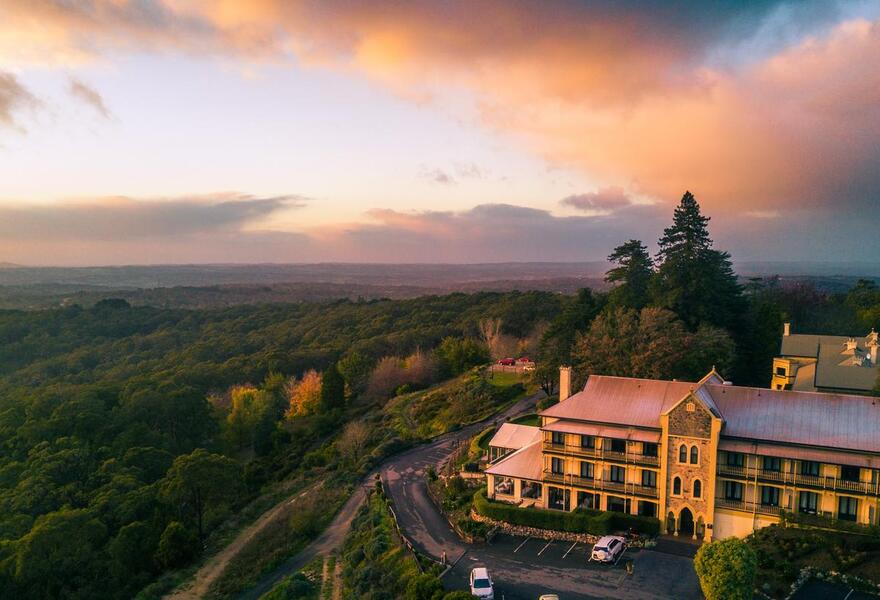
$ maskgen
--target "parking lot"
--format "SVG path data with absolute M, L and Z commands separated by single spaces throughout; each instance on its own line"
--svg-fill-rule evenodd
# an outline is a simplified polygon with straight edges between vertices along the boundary
M 473 547 L 465 553 L 446 577 L 445 582 L 449 589 L 467 589 L 470 570 L 477 566 L 486 566 L 495 584 L 496 600 L 536 600 L 541 593 L 557 593 L 562 600 L 588 600 L 609 598 L 630 600 L 641 599 L 663 599 L 698 600 L 702 597 L 690 558 L 647 550 L 627 549 L 615 566 L 588 561 L 592 545 L 500 535 L 491 544 Z M 629 574 L 626 568 L 627 562 L 632 562 L 633 573 Z

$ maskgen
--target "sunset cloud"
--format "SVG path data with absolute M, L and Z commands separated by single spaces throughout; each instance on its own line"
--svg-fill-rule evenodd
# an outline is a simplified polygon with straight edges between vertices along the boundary
M 69 83 L 69 92 L 76 98 L 89 106 L 102 116 L 107 119 L 111 118 L 111 113 L 105 103 L 103 98 L 96 90 L 79 80 L 74 78 L 70 78 Z
M 750 252 L 776 244 L 809 251 L 797 236 L 859 235 L 862 247 L 876 247 L 877 203 L 880 169 L 880 8 L 868 3 L 818 0 L 733 3 L 648 3 L 493 0 L 475 3 L 464 0 L 359 3 L 340 0 L 97 0 L 79 2 L 0 0 L 0 128 L 21 128 L 19 114 L 42 103 L 46 71 L 58 70 L 62 102 L 72 96 L 106 117 L 112 113 L 91 82 L 114 99 L 113 113 L 123 112 L 118 92 L 93 75 L 123 56 L 135 62 L 148 55 L 218 63 L 242 90 L 241 103 L 263 101 L 238 74 L 255 65 L 325 74 L 328 78 L 358 80 L 378 95 L 350 110 L 377 124 L 404 106 L 446 123 L 416 142 L 402 135 L 400 145 L 375 162 L 405 164 L 399 154 L 420 153 L 401 170 L 403 182 L 354 181 L 340 193 L 350 203 L 334 225 L 304 226 L 289 234 L 258 231 L 268 217 L 301 201 L 292 197 L 178 198 L 156 201 L 131 197 L 39 205 L 11 204 L 0 208 L 0 235 L 14 239 L 90 239 L 122 244 L 122 238 L 201 236 L 200 254 L 224 254 L 232 246 L 293 260 L 398 260 L 402 257 L 445 260 L 577 259 L 604 256 L 620 240 L 639 237 L 651 242 L 685 189 L 691 189 L 718 226 L 717 239 L 729 248 Z M 148 140 L 164 137 L 168 114 L 194 115 L 185 146 L 199 149 L 200 135 L 226 130 L 230 123 L 265 133 L 240 146 L 267 160 L 254 169 L 262 176 L 276 160 L 287 177 L 289 157 L 309 154 L 306 145 L 328 150 L 340 173 L 352 173 L 351 162 L 372 167 L 373 158 L 334 139 L 334 116 L 321 115 L 329 126 L 284 147 L 248 105 L 225 122 L 202 103 L 215 89 L 199 88 L 200 94 L 161 103 L 164 114 L 151 115 Z M 442 127 L 479 131 L 481 147 L 522 153 L 552 186 L 523 185 L 514 201 L 499 181 L 514 182 L 523 161 L 511 159 L 507 173 L 476 152 L 461 151 Z M 319 99 L 286 97 L 260 107 L 277 111 L 265 119 L 276 124 L 286 111 L 324 110 Z M 193 151 L 194 172 L 209 173 L 214 163 L 237 169 L 239 163 L 218 153 L 208 159 Z M 124 108 L 147 113 L 154 106 L 141 95 Z M 378 117 L 369 111 L 387 98 L 392 108 Z M 177 85 L 193 72 L 181 67 L 170 82 Z M 412 191 L 412 211 L 401 210 Z M 268 189 L 235 184 L 231 189 Z M 370 145 L 377 134 L 362 135 Z
M 50 204 L 0 204 L 0 238 L 16 240 L 121 241 L 131 239 L 166 239 L 192 235 L 242 231 L 243 226 L 260 222 L 277 211 L 304 206 L 303 198 L 296 196 L 258 197 L 242 194 L 224 193 L 164 199 L 147 199 L 123 197 L 102 198 L 91 200 L 73 200 Z
M 0 71 L 0 127 L 13 128 L 21 129 L 15 120 L 15 113 L 22 109 L 29 108 L 33 108 L 39 105 L 39 101 L 23 86 L 22 86 L 14 75 Z

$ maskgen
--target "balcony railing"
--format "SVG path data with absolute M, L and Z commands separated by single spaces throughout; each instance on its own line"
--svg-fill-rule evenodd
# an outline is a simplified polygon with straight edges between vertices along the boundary
M 657 467 L 659 466 L 659 457 L 630 452 L 619 452 L 573 445 L 560 444 L 545 440 L 543 443 L 543 449 L 549 451 L 569 455 L 591 458 L 598 460 L 605 460 L 619 462 L 640 464 Z
M 725 508 L 747 512 L 758 512 L 756 513 L 778 516 L 785 510 L 782 507 L 763 504 L 759 503 L 749 502 L 742 500 L 729 499 L 725 498 L 716 498 L 715 505 L 718 508 Z
M 739 466 L 720 464 L 718 468 L 718 475 L 743 479 L 754 481 L 756 479 L 760 482 L 768 482 L 783 485 L 802 486 L 814 488 L 850 492 L 867 495 L 880 495 L 880 484 L 871 482 L 853 481 L 831 477 L 807 475 L 796 472 L 776 471 Z
M 544 471 L 544 481 L 592 489 L 598 491 L 614 492 L 626 495 L 637 495 L 656 498 L 658 497 L 658 491 L 656 487 L 645 486 L 634 483 L 627 483 L 603 479 L 597 479 L 572 475 L 567 475 L 550 471 Z

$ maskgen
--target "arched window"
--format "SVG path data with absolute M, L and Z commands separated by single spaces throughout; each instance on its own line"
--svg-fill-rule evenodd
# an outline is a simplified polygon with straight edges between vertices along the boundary
M 681 493 L 681 480 L 678 476 L 673 479 L 673 495 L 680 495 Z
M 690 464 L 698 464 L 699 460 L 699 451 L 697 446 L 692 446 L 690 449 Z
M 695 480 L 693 484 L 693 497 L 696 498 L 701 498 L 702 492 L 702 485 L 700 480 Z
M 680 447 L 679 452 L 679 462 L 682 463 L 687 463 L 687 454 L 688 450 L 686 445 L 682 444 Z

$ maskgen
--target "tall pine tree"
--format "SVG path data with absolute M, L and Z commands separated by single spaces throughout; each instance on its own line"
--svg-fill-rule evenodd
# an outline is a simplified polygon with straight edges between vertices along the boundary
M 654 305 L 672 310 L 693 329 L 703 322 L 733 330 L 746 307 L 742 291 L 732 267 L 729 254 L 714 249 L 708 230 L 709 217 L 703 215 L 693 194 L 686 192 L 674 212 L 673 223 L 658 241 L 657 274 L 652 280 L 651 291 Z
M 610 295 L 613 305 L 637 309 L 643 308 L 647 304 L 650 280 L 653 274 L 653 263 L 645 245 L 639 240 L 632 239 L 617 247 L 608 258 L 609 262 L 619 265 L 606 272 L 605 281 L 616 285 Z

